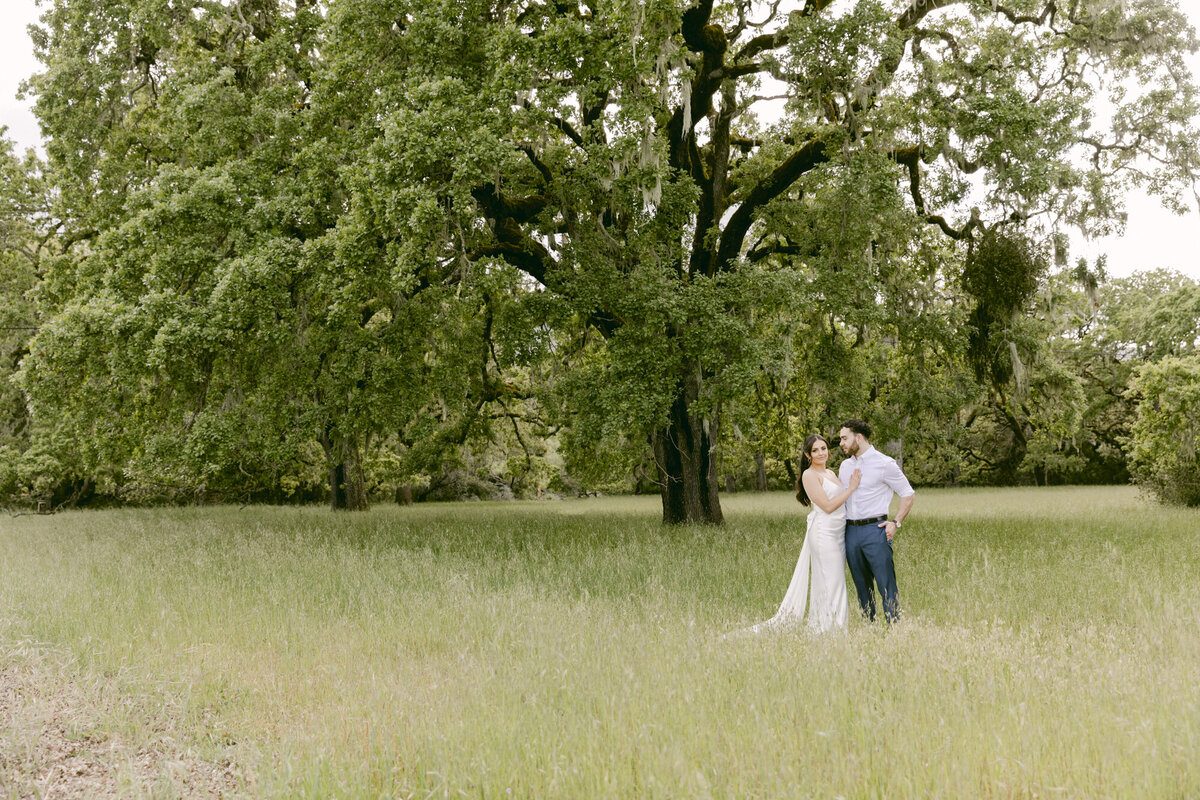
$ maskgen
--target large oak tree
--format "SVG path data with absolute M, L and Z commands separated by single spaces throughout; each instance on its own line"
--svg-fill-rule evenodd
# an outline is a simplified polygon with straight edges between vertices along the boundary
M 1190 185 L 1196 169 L 1194 84 L 1181 56 L 1195 47 L 1192 31 L 1170 2 L 927 0 L 911 2 L 809 0 L 801 4 L 738 2 L 399 2 L 351 0 L 356 37 L 380 42 L 354 79 L 374 86 L 368 116 L 400 163 L 375 185 L 419 187 L 446 212 L 442 257 L 478 267 L 500 260 L 523 271 L 538 289 L 563 300 L 606 344 L 589 369 L 577 409 L 614 422 L 590 426 L 599 440 L 642 430 L 653 448 L 666 522 L 720 522 L 716 449 L 723 401 L 744 391 L 767 353 L 753 313 L 797 288 L 780 271 L 827 288 L 807 295 L 852 329 L 886 288 L 888 271 L 908 268 L 917 226 L 929 226 L 967 248 L 996 226 L 1022 226 L 1026 237 L 1072 225 L 1091 233 L 1119 224 L 1121 192 L 1137 181 L 1169 194 Z

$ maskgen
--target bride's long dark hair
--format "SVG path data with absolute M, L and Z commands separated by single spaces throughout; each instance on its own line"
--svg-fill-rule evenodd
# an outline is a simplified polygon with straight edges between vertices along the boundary
M 828 448 L 828 442 L 819 432 L 809 435 L 804 442 L 801 455 L 799 472 L 796 477 L 796 499 L 805 506 L 811 506 L 811 501 L 803 485 L 803 473 L 812 464 L 811 453 L 814 444 L 818 441 L 825 442 Z

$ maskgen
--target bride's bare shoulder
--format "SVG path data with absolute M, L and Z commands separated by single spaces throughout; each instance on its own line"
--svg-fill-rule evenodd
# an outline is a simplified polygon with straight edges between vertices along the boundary
M 822 472 L 818 472 L 814 467 L 807 467 L 802 474 L 802 478 L 809 477 L 819 483 L 823 482 L 827 478 L 840 485 L 840 482 L 835 472 L 832 470 L 827 469 Z

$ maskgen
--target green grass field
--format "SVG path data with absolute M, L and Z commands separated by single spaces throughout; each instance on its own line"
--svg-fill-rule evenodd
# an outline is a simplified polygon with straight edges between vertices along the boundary
M 128 510 L 0 519 L 0 681 L 0 796 L 37 796 L 59 778 L 51 761 L 93 764 L 101 794 L 136 797 L 191 796 L 206 791 L 254 797 L 720 797 L 1200 797 L 1200 512 L 1155 506 L 1127 487 L 922 492 L 895 548 L 905 620 L 893 629 L 853 619 L 847 633 L 815 638 L 801 632 L 722 640 L 722 633 L 771 617 L 790 579 L 803 529 L 803 510 L 786 494 L 727 496 L 724 528 L 662 528 L 656 498 L 611 498 L 563 502 L 381 507 L 360 516 L 293 508 Z

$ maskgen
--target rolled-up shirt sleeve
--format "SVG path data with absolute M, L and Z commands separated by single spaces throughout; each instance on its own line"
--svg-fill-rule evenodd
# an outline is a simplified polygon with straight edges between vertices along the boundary
M 895 494 L 901 497 L 908 497 L 914 495 L 915 491 L 897 463 L 893 459 L 888 459 L 884 462 L 883 469 L 883 482 L 895 492 Z

